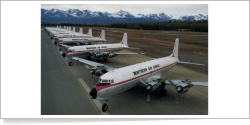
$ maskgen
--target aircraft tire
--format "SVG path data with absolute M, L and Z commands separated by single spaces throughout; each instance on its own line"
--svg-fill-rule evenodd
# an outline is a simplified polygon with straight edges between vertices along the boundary
M 102 109 L 103 112 L 106 112 L 108 110 L 108 106 L 105 102 L 105 104 L 103 104 Z
M 63 50 L 61 49 L 63 48 L 59 48 L 59 51 Z
M 73 64 L 73 62 L 69 62 L 69 66 L 72 66 Z

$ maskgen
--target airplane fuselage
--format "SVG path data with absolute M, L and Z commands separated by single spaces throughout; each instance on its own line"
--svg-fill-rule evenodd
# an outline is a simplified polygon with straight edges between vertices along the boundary
M 150 78 L 158 78 L 160 79 L 162 73 L 167 71 L 171 69 L 178 61 L 178 58 L 173 57 L 169 56 L 170 57 L 166 57 L 149 61 L 121 68 L 111 71 L 110 71 L 102 76 L 101 75 L 99 82 L 93 87 L 92 92 L 94 88 L 96 92 L 96 99 L 99 100 L 105 100 L 110 96 L 120 93 L 129 89 L 139 84 L 140 84 L 139 78 L 140 79 L 146 81 L 150 80 Z
M 113 50 L 117 50 L 121 49 L 128 48 L 128 46 L 123 44 L 98 44 L 100 45 L 96 44 L 98 45 L 91 45 L 77 46 L 71 47 L 68 49 L 69 50 L 65 52 L 65 57 L 77 56 L 81 55 L 85 56 L 88 55 L 86 56 L 92 55 L 91 52 L 106 51 L 106 50 L 110 51 Z

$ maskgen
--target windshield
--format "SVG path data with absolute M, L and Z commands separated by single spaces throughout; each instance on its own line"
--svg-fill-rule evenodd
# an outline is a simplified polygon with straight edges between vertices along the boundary
M 98 86 L 110 85 L 110 83 L 105 83 L 99 82 L 95 85 Z
M 100 79 L 98 83 L 97 82 L 96 86 L 100 86 L 109 85 L 112 83 L 114 83 L 114 80 L 110 80 Z

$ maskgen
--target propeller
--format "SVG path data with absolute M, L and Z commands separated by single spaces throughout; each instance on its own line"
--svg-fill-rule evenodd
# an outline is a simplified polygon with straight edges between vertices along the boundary
M 147 101 L 150 101 L 150 92 L 153 88 L 152 85 L 147 85 L 147 89 L 148 93 Z
M 142 83 L 146 86 L 148 86 L 146 88 L 148 92 L 147 101 L 150 101 L 150 92 L 153 88 L 152 85 L 150 85 L 146 83 L 141 79 L 139 79 L 141 83 Z
M 180 94 L 183 90 L 183 89 L 181 86 L 177 86 L 176 89 L 178 93 L 177 97 L 178 101 L 180 98 Z
M 94 70 L 89 68 L 86 64 L 85 66 L 90 72 L 92 76 L 91 75 L 92 80 L 92 84 L 94 84 L 93 79 Z

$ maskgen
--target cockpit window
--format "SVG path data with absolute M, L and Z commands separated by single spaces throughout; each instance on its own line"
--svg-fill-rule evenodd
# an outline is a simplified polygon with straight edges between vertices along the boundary
M 101 86 L 108 85 L 115 82 L 114 81 L 114 80 L 100 79 L 98 83 L 97 82 L 96 86 Z

